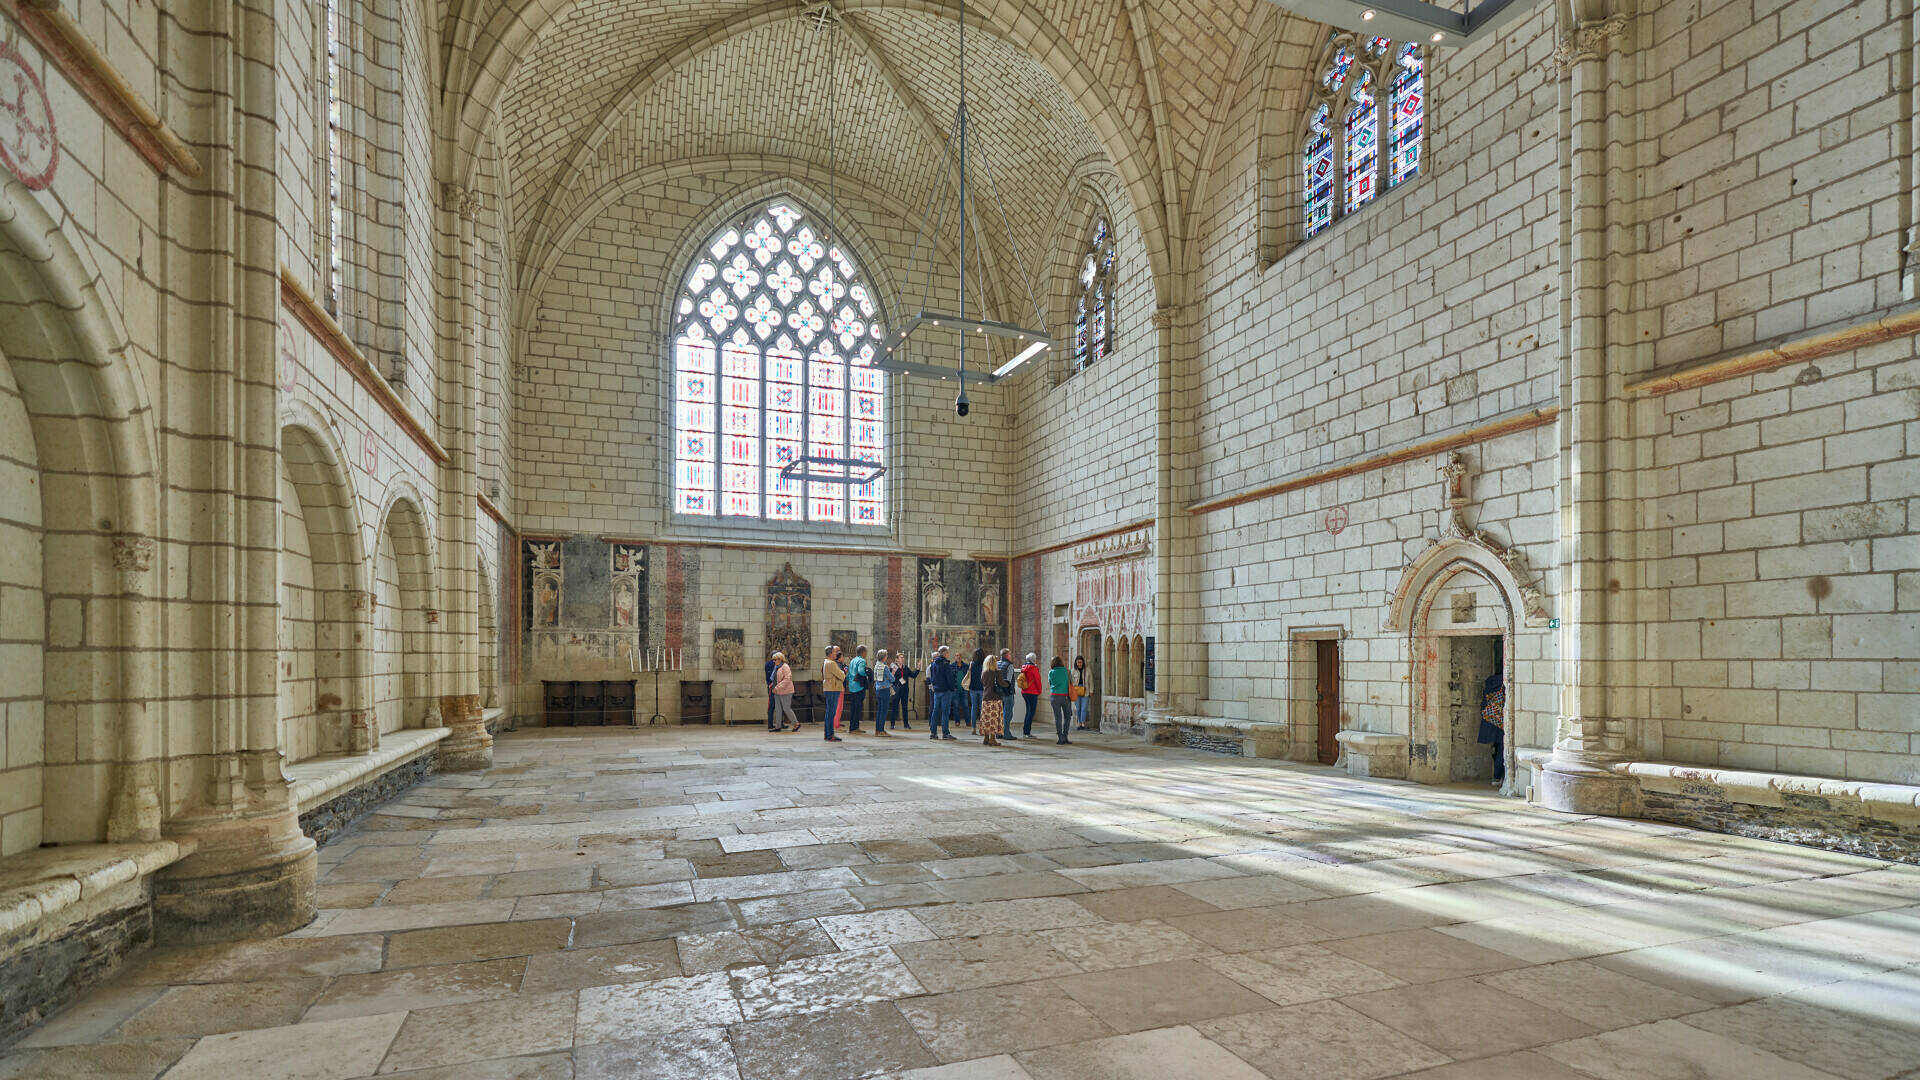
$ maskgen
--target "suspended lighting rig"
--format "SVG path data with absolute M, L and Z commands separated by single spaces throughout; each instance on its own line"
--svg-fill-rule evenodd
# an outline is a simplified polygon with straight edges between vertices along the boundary
M 972 190 L 966 70 L 966 3 L 959 6 L 959 43 L 957 53 L 959 96 L 952 129 L 943 148 L 943 166 L 940 177 L 929 192 L 926 209 L 914 243 L 913 259 L 917 261 L 923 238 L 928 242 L 927 262 L 921 267 L 923 282 L 921 310 L 893 328 L 873 366 L 884 371 L 954 380 L 960 384 L 955 412 L 964 417 L 970 410 L 965 388 L 969 382 L 991 384 L 1010 378 L 1023 366 L 1055 346 L 1045 324 L 1024 259 L 997 190 L 989 159 L 981 164 L 1011 252 L 1020 269 L 1035 319 L 1032 328 L 969 314 L 967 303 L 967 270 L 968 238 L 977 223 L 970 219 Z M 944 313 L 929 306 L 936 251 L 946 216 L 945 198 L 951 187 L 956 194 L 958 243 L 958 311 Z M 958 346 L 958 366 L 951 367 L 908 359 L 908 343 L 925 340 L 937 333 L 955 335 Z M 1014 341 L 1012 357 L 991 370 L 968 368 L 968 343 L 990 338 Z

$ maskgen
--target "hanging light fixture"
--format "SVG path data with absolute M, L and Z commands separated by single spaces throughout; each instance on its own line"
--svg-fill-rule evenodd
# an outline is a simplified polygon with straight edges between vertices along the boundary
M 803 14 L 815 33 L 827 38 L 828 102 L 828 185 L 823 237 L 829 253 L 827 274 L 835 270 L 835 260 L 831 256 L 839 241 L 836 225 L 837 209 L 837 41 L 841 18 L 831 0 L 820 0 L 805 7 Z M 887 472 L 885 464 L 860 458 L 810 454 L 800 456 L 782 466 L 780 473 L 782 479 L 813 483 L 832 483 L 850 488 L 869 485 Z
M 975 224 L 971 219 L 971 193 L 966 64 L 966 3 L 960 3 L 958 63 L 959 99 L 951 132 L 943 149 L 943 169 L 930 194 L 913 252 L 916 260 L 923 235 L 928 240 L 929 251 L 924 273 L 921 310 L 897 325 L 885 340 L 883 352 L 873 364 L 881 370 L 957 380 L 960 386 L 955 412 L 965 417 L 971 409 L 965 393 L 967 382 L 995 383 L 1012 376 L 1025 364 L 1054 346 L 1053 337 L 1045 330 L 969 315 L 967 305 L 967 268 L 968 238 Z M 958 312 L 944 313 L 927 306 L 934 268 L 935 253 L 946 214 L 945 195 L 957 174 L 956 225 L 958 232 Z M 906 356 L 906 343 L 918 333 L 923 338 L 935 331 L 958 334 L 959 360 L 955 368 L 911 361 Z M 999 197 L 989 161 L 983 162 L 988 191 L 995 202 L 1013 259 L 1019 265 L 1037 327 L 1045 325 L 1018 243 Z M 991 371 L 970 369 L 966 360 L 969 339 L 995 338 L 1014 341 L 1012 356 Z

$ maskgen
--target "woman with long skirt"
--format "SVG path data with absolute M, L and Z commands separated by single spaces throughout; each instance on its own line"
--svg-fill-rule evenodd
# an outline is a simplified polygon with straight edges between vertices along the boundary
M 983 698 L 977 724 L 977 731 L 983 738 L 983 745 L 991 747 L 1004 745 L 998 739 L 1004 729 L 1001 686 L 1003 681 L 997 666 L 990 664 L 982 664 L 982 678 L 986 692 Z M 984 660 L 984 651 L 977 653 Z

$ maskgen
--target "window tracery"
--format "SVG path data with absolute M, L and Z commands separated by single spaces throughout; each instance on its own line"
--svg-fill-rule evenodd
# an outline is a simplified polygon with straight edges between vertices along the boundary
M 1114 281 L 1117 257 L 1112 232 L 1106 217 L 1096 218 L 1092 234 L 1078 269 L 1078 294 L 1075 307 L 1075 344 L 1072 370 L 1077 373 L 1095 361 L 1110 354 L 1114 344 Z
M 1391 189 L 1419 174 L 1423 153 L 1425 90 L 1424 55 L 1416 44 L 1396 43 L 1387 38 L 1337 33 L 1330 39 L 1309 110 L 1302 152 L 1305 236 L 1312 237 L 1340 217 L 1359 211 L 1383 189 Z M 1385 88 L 1387 112 L 1383 117 L 1378 98 Z
M 871 366 L 886 332 L 879 301 L 858 262 L 793 200 L 781 198 L 756 206 L 709 238 L 680 278 L 671 351 L 674 386 L 673 512 L 689 516 L 761 519 L 776 522 L 882 526 L 886 523 L 884 476 L 862 485 L 782 479 L 781 468 L 805 455 L 883 463 L 886 449 L 885 373 Z M 834 474 L 835 466 L 812 464 L 814 474 Z

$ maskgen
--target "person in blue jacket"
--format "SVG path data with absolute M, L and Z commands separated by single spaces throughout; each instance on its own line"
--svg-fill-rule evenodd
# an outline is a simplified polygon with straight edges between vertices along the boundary
M 932 698 L 929 722 L 929 739 L 953 738 L 950 732 L 950 719 L 956 702 L 961 666 L 950 660 L 948 647 L 943 645 L 937 649 L 935 658 L 928 668 L 928 682 Z

